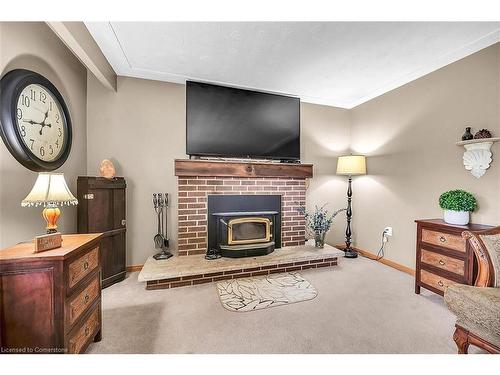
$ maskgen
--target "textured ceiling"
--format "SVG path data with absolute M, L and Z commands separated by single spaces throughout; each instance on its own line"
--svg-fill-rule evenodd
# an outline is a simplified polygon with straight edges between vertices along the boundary
M 184 83 L 186 79 L 198 80 L 299 96 L 304 101 L 346 108 L 351 108 L 488 46 L 500 41 L 500 22 L 411 22 L 407 23 L 369 22 L 214 22 L 150 22 L 98 22 L 85 24 L 118 75 L 180 83 Z

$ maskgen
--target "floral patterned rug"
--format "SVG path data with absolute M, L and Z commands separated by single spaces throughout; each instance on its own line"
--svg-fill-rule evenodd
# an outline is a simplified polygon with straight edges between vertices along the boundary
M 300 273 L 294 272 L 292 273 L 286 273 L 274 274 L 263 276 L 229 280 L 218 282 L 216 285 L 222 305 L 228 310 L 238 312 L 245 312 L 310 300 L 317 296 L 317 291 Z

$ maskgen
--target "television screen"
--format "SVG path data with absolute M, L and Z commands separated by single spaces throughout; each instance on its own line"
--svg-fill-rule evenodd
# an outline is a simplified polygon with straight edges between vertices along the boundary
M 240 89 L 196 82 L 188 81 L 186 91 L 187 141 L 187 155 L 230 157 L 247 157 L 271 159 L 294 160 L 300 159 L 300 99 L 293 97 Z

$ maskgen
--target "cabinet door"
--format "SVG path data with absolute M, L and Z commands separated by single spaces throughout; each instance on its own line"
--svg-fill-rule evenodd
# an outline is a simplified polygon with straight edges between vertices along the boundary
M 125 272 L 125 231 L 114 235 L 102 238 L 100 246 L 102 267 L 102 280 L 104 281 L 109 278 Z
M 110 237 L 105 237 L 101 239 L 100 246 L 102 274 L 101 279 L 105 280 L 114 275 L 112 271 L 113 265 L 113 237 L 109 236 Z
M 114 260 L 115 261 L 113 267 L 114 274 L 123 273 L 126 271 L 126 232 L 122 232 L 113 236 Z
M 124 228 L 126 225 L 125 218 L 126 220 L 125 193 L 125 189 L 113 189 L 113 202 L 114 220 L 114 229 Z
M 113 229 L 113 189 L 93 189 L 88 192 L 93 195 L 93 199 L 88 199 L 88 229 L 90 233 L 101 232 L 105 232 Z

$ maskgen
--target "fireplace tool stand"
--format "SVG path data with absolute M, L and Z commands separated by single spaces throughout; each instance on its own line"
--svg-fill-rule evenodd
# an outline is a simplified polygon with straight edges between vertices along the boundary
M 174 255 L 169 251 L 168 224 L 168 208 L 169 198 L 168 193 L 163 194 L 161 193 L 153 193 L 153 206 L 155 211 L 157 215 L 158 227 L 157 233 L 154 238 L 155 248 L 160 249 L 162 251 L 152 257 L 156 260 L 161 260 L 168 259 Z

